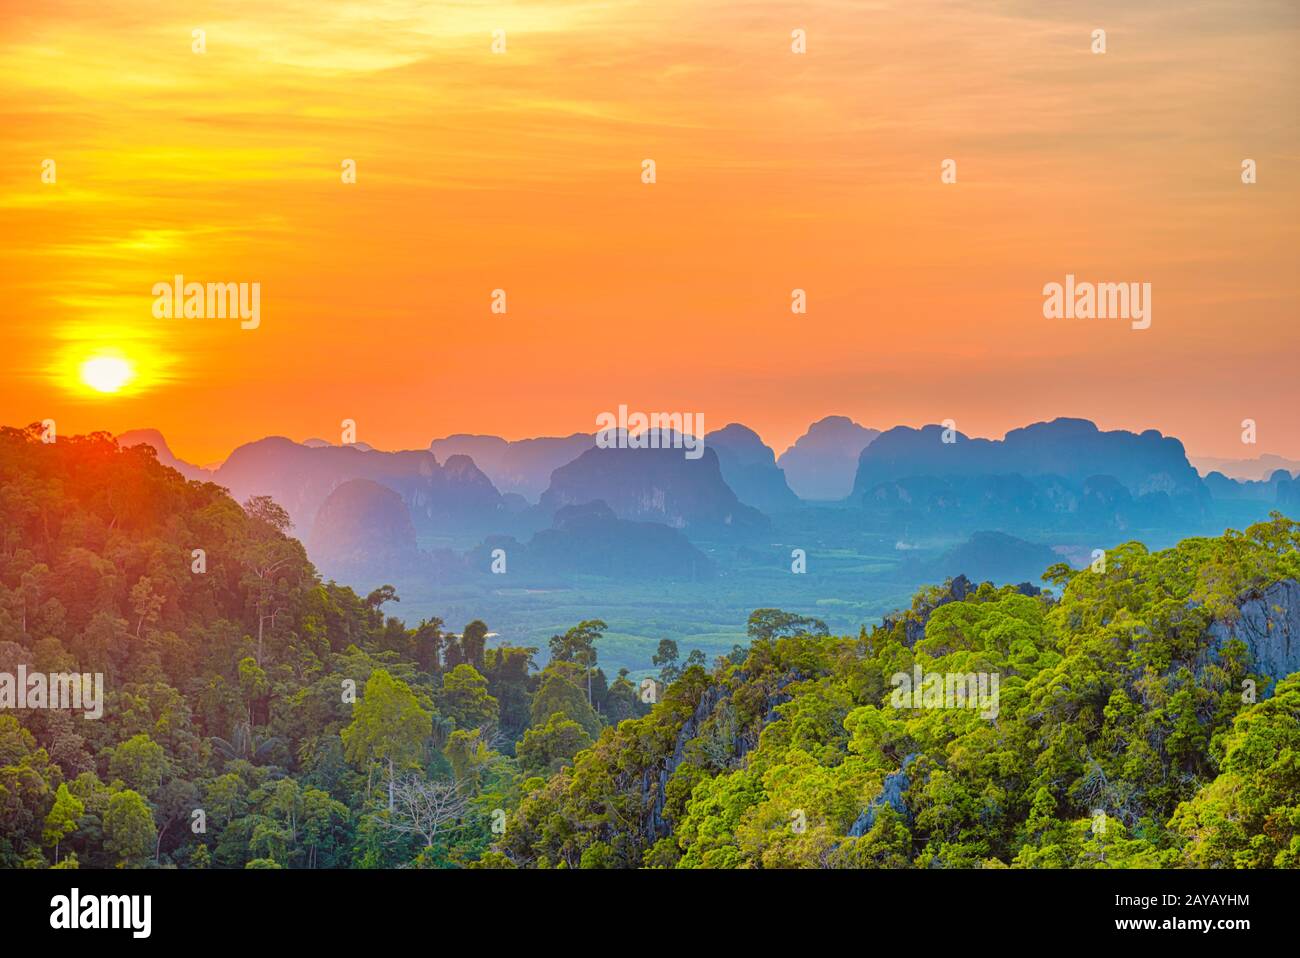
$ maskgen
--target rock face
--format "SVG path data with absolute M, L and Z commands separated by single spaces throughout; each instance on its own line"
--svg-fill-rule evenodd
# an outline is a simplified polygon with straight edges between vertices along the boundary
M 741 424 L 734 423 L 706 435 L 706 445 L 717 453 L 723 478 L 741 502 L 769 515 L 797 508 L 801 502 L 788 485 L 784 472 L 777 466 L 774 451 L 764 443 L 754 431 Z
M 344 578 L 383 576 L 392 572 L 405 570 L 418 560 L 415 531 L 405 504 L 397 492 L 369 479 L 354 479 L 343 483 L 334 490 L 320 507 L 307 540 L 309 553 L 314 563 L 328 575 Z
M 936 590 L 920 593 L 915 597 L 911 608 L 897 611 L 882 618 L 882 628 L 892 631 L 901 624 L 903 631 L 902 640 L 907 647 L 911 648 L 924 637 L 929 618 L 936 609 L 952 602 L 961 602 L 977 590 L 978 586 L 962 573 L 945 582 L 944 586 Z M 1023 582 L 1014 586 L 1018 593 L 1031 598 L 1041 596 L 1044 590 L 1031 583 Z
M 710 684 L 703 692 L 692 715 L 683 723 L 675 738 L 673 751 L 655 767 L 647 769 L 641 774 L 641 796 L 647 810 L 643 824 L 643 831 L 647 846 L 669 834 L 672 826 L 663 818 L 669 781 L 684 759 L 687 747 L 715 711 L 730 700 L 732 694 L 716 682 Z M 792 673 L 783 677 L 776 687 L 765 699 L 763 716 L 759 722 L 759 728 L 746 733 L 731 727 L 730 747 L 735 760 L 741 759 L 757 744 L 760 732 L 777 719 L 776 707 L 793 699 L 785 690 L 791 683 L 801 680 L 804 676 Z M 742 683 L 746 677 L 742 673 L 738 677 Z
M 670 826 L 663 818 L 668 782 L 683 760 L 686 746 L 695 736 L 704 722 L 727 694 L 719 684 L 711 684 L 703 693 L 692 716 L 683 724 L 676 737 L 673 752 L 656 768 L 648 769 L 642 773 L 641 790 L 643 799 L 649 806 L 644 822 L 645 844 L 650 845 L 670 832 Z
M 1228 641 L 1235 638 L 1244 642 L 1253 658 L 1255 669 L 1277 680 L 1300 671 L 1300 582 L 1294 579 L 1286 579 L 1271 584 L 1262 590 L 1251 592 L 1239 600 L 1240 615 L 1232 622 L 1217 621 L 1211 624 L 1209 631 L 1211 651 L 1217 651 Z
M 740 534 L 760 532 L 768 527 L 768 519 L 759 511 L 742 503 L 723 480 L 717 453 L 706 445 L 700 458 L 687 460 L 681 448 L 592 448 L 572 462 L 555 470 L 539 505 L 551 514 L 566 506 L 603 500 L 620 519 L 660 522 L 691 534 Z
M 784 472 L 790 487 L 800 498 L 811 500 L 842 500 L 851 493 L 860 455 L 881 433 L 877 430 L 864 427 L 844 416 L 829 416 L 812 424 L 806 433 L 781 455 L 778 464 Z
M 901 621 L 904 631 L 903 641 L 910 648 L 924 637 L 925 627 L 932 612 L 940 606 L 957 601 L 962 601 L 977 588 L 965 575 L 958 575 L 946 583 L 943 591 L 934 597 L 918 596 L 909 610 L 902 611 L 882 618 L 882 627 L 892 631 Z
M 863 836 L 873 827 L 879 810 L 887 805 L 895 810 L 906 822 L 911 823 L 911 814 L 904 801 L 904 794 L 911 785 L 908 770 L 918 753 L 912 753 L 904 758 L 900 770 L 887 776 L 884 780 L 881 793 L 859 816 L 848 831 L 848 836 L 856 838 Z
M 454 455 L 467 455 L 490 478 L 494 486 L 504 494 L 515 493 L 534 503 L 550 483 L 551 475 L 555 469 L 572 461 L 595 444 L 592 434 L 576 433 L 565 437 L 542 437 L 511 441 L 492 435 L 458 434 L 431 441 L 429 450 L 442 460 Z

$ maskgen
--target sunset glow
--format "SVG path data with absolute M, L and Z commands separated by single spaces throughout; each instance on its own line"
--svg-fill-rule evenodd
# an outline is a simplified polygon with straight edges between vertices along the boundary
M 0 871 L 23 875 L 5 893 L 6 940 L 84 929 L 183 949 L 222 938 L 318 951 L 474 937 L 469 958 L 496 953 L 517 925 L 522 949 L 639 940 L 652 921 L 656 948 L 698 939 L 786 958 L 774 928 L 824 950 L 825 928 L 907 929 L 930 952 L 963 947 L 975 928 L 1044 948 L 1133 931 L 1216 932 L 1226 944 L 1290 919 L 1277 882 L 1300 869 L 1300 0 L 207 0 L 0 0 Z M 726 874 L 768 872 L 764 891 L 798 869 L 825 877 L 761 899 Z M 617 880 L 617 871 L 655 870 L 658 898 Z M 543 874 L 600 871 L 582 887 Z
M 64 1 L 34 6 L 7 2 L 0 49 L 7 148 L 0 163 L 0 242 L 6 292 L 0 408 L 9 424 L 55 417 L 70 430 L 160 428 L 188 458 L 207 462 L 260 435 L 335 436 L 344 417 L 358 422 L 358 438 L 382 448 L 418 448 L 449 432 L 490 432 L 512 438 L 593 430 L 598 412 L 617 407 L 700 410 L 709 429 L 742 420 L 780 452 L 820 416 L 840 413 L 877 428 L 955 419 L 966 434 L 991 436 L 1052 415 L 1088 416 L 1104 428 L 1161 429 L 1202 455 L 1239 455 L 1242 419 L 1259 422 L 1259 452 L 1300 455 L 1300 426 L 1285 390 L 1299 342 L 1297 302 L 1297 7 L 1265 4 L 1243 18 L 1232 3 L 1113 5 L 1081 12 L 1035 4 L 879 3 L 510 3 L 463 6 L 326 2 L 214 3 L 198 14 L 156 0 Z M 91 409 L 43 372 L 63 343 L 102 344 L 105 321 L 168 360 L 166 375 L 133 380 L 129 400 Z M 1152 327 L 1043 318 L 1041 288 L 1066 277 L 1152 284 Z M 151 288 L 179 274 L 198 283 L 261 283 L 263 321 L 253 330 L 232 319 L 153 316 Z M 1093 19 L 1104 19 L 1111 42 L 1105 57 L 1088 52 Z M 807 30 L 807 55 L 790 54 L 792 28 Z M 790 314 L 793 288 L 807 290 L 807 314 Z M 1258 163 L 1258 183 L 1240 182 L 1243 158 Z M 492 290 L 508 291 L 508 313 L 491 312 Z M 643 159 L 657 161 L 657 183 L 641 183 Z M 946 158 L 956 161 L 956 183 L 939 181 Z M 506 31 L 506 52 L 491 52 L 495 29 Z

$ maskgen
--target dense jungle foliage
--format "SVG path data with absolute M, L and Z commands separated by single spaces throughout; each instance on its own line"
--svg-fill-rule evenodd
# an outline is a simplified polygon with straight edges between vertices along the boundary
M 454 634 L 437 618 L 409 627 L 384 610 L 400 600 L 389 587 L 364 596 L 318 577 L 279 506 L 265 498 L 239 505 L 217 486 L 184 481 L 143 446 L 122 450 L 103 433 L 42 443 L 38 430 L 0 429 L 0 672 L 103 673 L 103 719 L 43 708 L 0 710 L 0 867 L 835 867 L 1300 867 L 1300 676 L 1263 675 L 1242 640 L 1214 641 L 1215 625 L 1232 625 L 1243 597 L 1300 576 L 1300 525 L 1282 518 L 1153 554 L 1135 542 L 1108 551 L 1103 569 L 1049 568 L 1050 591 L 982 584 L 957 598 L 950 582 L 917 595 L 910 610 L 854 636 L 831 636 L 819 621 L 764 608 L 749 619 L 750 644 L 710 663 L 661 643 L 658 682 L 608 678 L 598 665 L 602 621 L 586 620 L 552 639 L 548 649 L 491 646 L 488 625 L 476 620 Z M 895 675 L 925 673 L 998 675 L 996 717 L 968 708 L 907 708 L 892 702 Z

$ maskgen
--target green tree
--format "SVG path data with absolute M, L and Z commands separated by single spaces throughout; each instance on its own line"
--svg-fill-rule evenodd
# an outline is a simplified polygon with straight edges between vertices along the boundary
M 163 748 L 152 740 L 147 734 L 141 733 L 131 737 L 113 750 L 109 765 L 110 776 L 122 781 L 130 788 L 147 796 L 155 794 L 160 787 L 167 763 Z
M 323 790 L 308 786 L 302 793 L 300 820 L 301 826 L 299 840 L 307 848 L 306 867 L 337 867 L 343 863 L 342 859 L 346 849 L 346 826 L 350 819 L 350 812 L 346 805 L 332 798 Z
M 560 662 L 570 662 L 582 665 L 586 672 L 587 696 L 588 703 L 592 703 L 591 686 L 591 673 L 597 663 L 596 643 L 608 628 L 607 624 L 599 619 L 582 621 L 562 635 L 554 635 L 549 643 L 552 660 Z
M 139 867 L 152 855 L 156 834 L 152 811 L 142 796 L 130 788 L 111 795 L 103 822 L 106 850 L 115 857 L 117 868 Z
M 673 639 L 660 639 L 656 653 L 652 657 L 652 664 L 660 668 L 659 679 L 664 686 L 669 685 L 679 677 L 681 671 L 677 664 L 679 653 L 677 644 Z
M 146 576 L 140 578 L 130 593 L 130 603 L 137 620 L 135 635 L 139 639 L 143 627 L 146 623 L 152 625 L 157 622 L 165 600 L 154 592 L 152 580 Z
M 413 635 L 413 641 L 416 662 L 421 670 L 434 676 L 436 681 L 443 671 L 443 652 L 445 644 L 449 642 L 442 628 L 444 620 L 434 617 L 420 622 Z
M 1195 868 L 1300 868 L 1300 674 L 1293 674 L 1278 684 L 1271 698 L 1256 703 L 1237 716 L 1224 742 L 1225 755 L 1220 775 L 1177 809 L 1171 824 L 1186 840 L 1185 859 Z
M 752 611 L 747 624 L 747 632 L 752 640 L 769 641 L 776 638 L 806 634 L 816 636 L 828 636 L 828 629 L 824 622 L 815 618 L 801 616 L 774 608 L 765 608 Z
M 474 796 L 480 790 L 483 768 L 498 755 L 489 749 L 483 738 L 482 730 L 477 728 L 472 730 L 456 730 L 449 737 L 445 750 L 446 756 L 451 765 L 457 783 L 462 786 L 467 796 Z
M 265 661 L 265 642 L 268 630 L 275 630 L 280 617 L 290 611 L 309 567 L 302 544 L 286 535 L 292 524 L 289 514 L 268 496 L 249 498 L 243 507 L 249 520 L 237 549 L 242 573 L 240 580 L 241 590 L 247 598 L 247 609 L 256 620 L 256 661 L 259 665 Z
M 397 769 L 416 767 L 422 755 L 424 743 L 432 733 L 432 716 L 421 705 L 409 686 L 383 669 L 375 669 L 366 683 L 363 697 L 354 704 L 352 721 L 341 733 L 345 756 L 350 762 L 367 768 L 367 795 L 371 789 L 370 773 L 375 763 L 386 763 L 389 775 L 389 803 L 391 808 L 393 785 Z
M 393 602 L 401 602 L 394 586 L 386 584 L 374 590 L 365 597 L 365 605 L 369 608 L 379 612 L 386 603 Z
M 601 722 L 599 717 L 586 699 L 582 689 L 572 682 L 561 662 L 543 669 L 530 709 L 532 727 L 546 726 L 553 714 L 559 714 L 581 725 L 593 739 L 600 734 Z
M 635 717 L 639 712 L 639 700 L 636 687 L 628 678 L 629 672 L 628 668 L 621 668 L 618 676 L 610 686 L 604 700 L 604 713 L 610 723 L 616 725 L 623 720 Z
M 536 727 L 526 731 L 517 749 L 517 759 L 524 774 L 530 776 L 549 776 L 569 764 L 577 753 L 590 745 L 593 739 L 582 726 L 558 713 L 553 713 L 544 727 Z
M 45 819 L 42 840 L 46 846 L 52 846 L 54 855 L 54 865 L 59 863 L 59 844 L 78 829 L 80 818 L 85 812 L 85 804 L 71 794 L 66 783 L 61 783 L 56 791 L 54 803 Z
M 458 729 L 473 729 L 496 724 L 498 720 L 498 702 L 487 690 L 487 681 L 471 664 L 461 664 L 443 675 L 443 685 L 435 697 L 435 702 L 440 712 L 454 720 Z
M 533 657 L 538 650 L 533 647 L 519 647 L 502 646 L 486 650 L 484 675 L 488 682 L 488 692 L 498 700 L 500 730 L 512 743 L 518 740 L 530 723 L 530 670 L 534 668 Z
M 483 621 L 476 619 L 465 626 L 461 635 L 462 655 L 463 661 L 481 673 L 485 667 L 485 652 L 488 627 Z

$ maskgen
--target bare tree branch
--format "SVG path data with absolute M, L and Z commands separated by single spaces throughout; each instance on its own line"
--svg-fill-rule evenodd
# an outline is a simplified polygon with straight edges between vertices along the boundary
M 381 821 L 384 826 L 399 833 L 420 835 L 424 840 L 426 847 L 432 847 L 436 838 L 444 832 L 457 830 L 466 826 L 465 820 L 469 810 L 469 797 L 455 781 L 428 781 L 416 776 L 410 776 L 394 782 L 392 794 L 393 804 L 391 812 Z

